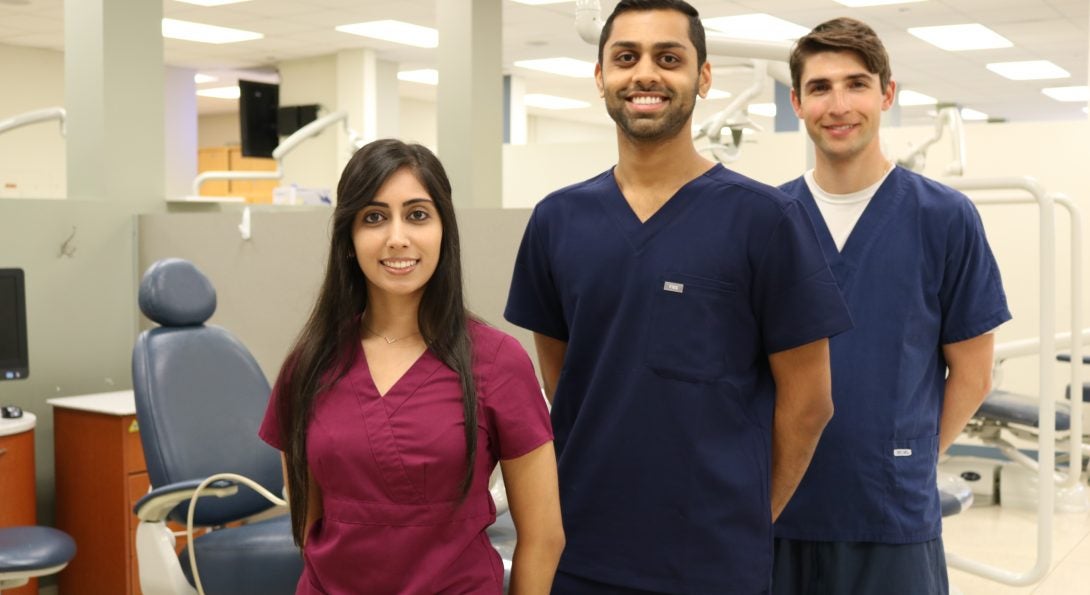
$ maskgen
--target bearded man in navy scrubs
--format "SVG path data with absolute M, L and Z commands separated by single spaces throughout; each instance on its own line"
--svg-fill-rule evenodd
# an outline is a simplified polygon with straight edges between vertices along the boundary
M 801 200 L 814 220 L 822 247 L 851 310 L 855 328 L 831 339 L 833 395 L 837 413 L 823 434 L 812 463 L 796 493 L 776 524 L 775 594 L 929 595 L 949 592 L 941 534 L 941 513 L 936 481 L 937 456 L 953 442 L 989 391 L 993 349 L 992 330 L 1010 318 L 998 269 L 976 211 L 964 194 L 897 166 L 882 154 L 879 141 L 880 114 L 893 104 L 896 87 L 883 44 L 869 26 L 851 19 L 836 19 L 820 25 L 797 42 L 790 61 L 793 83 L 791 99 L 816 148 L 816 168 L 781 188 Z
M 622 0 L 606 22 L 600 40 L 595 82 L 617 127 L 619 161 L 615 167 L 587 181 L 554 192 L 535 207 L 518 253 L 505 318 L 534 332 L 546 392 L 552 403 L 566 544 L 553 593 L 767 593 L 771 583 L 772 522 L 790 498 L 832 413 L 827 337 L 851 328 L 851 321 L 806 212 L 797 200 L 706 160 L 696 152 L 690 134 L 694 104 L 712 85 L 702 26 L 694 8 L 678 0 Z

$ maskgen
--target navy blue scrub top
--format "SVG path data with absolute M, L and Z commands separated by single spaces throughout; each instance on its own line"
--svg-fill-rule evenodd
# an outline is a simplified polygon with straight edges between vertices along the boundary
M 559 566 L 564 572 L 611 584 L 662 592 L 759 594 L 768 589 L 771 569 L 770 474 L 770 431 L 775 392 L 767 355 L 805 344 L 851 328 L 849 315 L 821 251 L 812 224 L 799 201 L 717 165 L 682 188 L 647 221 L 640 223 L 617 186 L 612 171 L 551 194 L 534 208 L 518 254 L 505 317 L 516 325 L 567 342 L 566 355 L 556 389 L 552 412 L 567 546 Z
M 803 177 L 782 186 L 785 192 L 800 199 L 812 217 L 825 254 L 851 310 L 855 328 L 830 339 L 835 416 L 825 429 L 808 471 L 775 527 L 777 537 L 801 540 L 908 543 L 928 541 L 941 536 L 941 513 L 936 481 L 939 424 L 947 369 L 941 346 L 985 334 L 1010 319 L 999 271 L 973 204 L 959 192 L 897 166 L 885 180 L 865 210 L 839 253 Z

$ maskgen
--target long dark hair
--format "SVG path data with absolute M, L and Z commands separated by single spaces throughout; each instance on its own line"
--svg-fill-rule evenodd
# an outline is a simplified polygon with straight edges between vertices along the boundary
M 316 398 L 345 375 L 352 364 L 346 354 L 352 353 L 360 337 L 359 318 L 367 305 L 367 283 L 353 255 L 352 231 L 356 215 L 372 201 L 383 184 L 396 172 L 407 167 L 417 178 L 433 200 L 442 225 L 441 250 L 436 270 L 425 286 L 418 313 L 419 333 L 432 353 L 460 376 L 465 427 L 466 470 L 460 487 L 463 499 L 473 481 L 477 442 L 477 395 L 472 372 L 471 344 L 466 325 L 469 315 L 464 305 L 459 236 L 451 196 L 451 186 L 441 162 L 425 147 L 385 138 L 364 146 L 348 161 L 338 184 L 337 204 L 333 212 L 331 242 L 325 276 L 315 306 L 282 367 L 278 378 L 281 431 L 284 441 L 294 540 L 302 545 L 308 500 L 307 431 Z

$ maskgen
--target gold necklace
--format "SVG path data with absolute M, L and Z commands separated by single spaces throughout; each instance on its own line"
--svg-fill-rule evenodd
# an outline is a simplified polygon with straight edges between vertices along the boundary
M 385 335 L 379 333 L 375 331 L 365 324 L 361 323 L 364 329 L 373 335 L 381 338 L 385 340 L 387 344 L 391 344 L 413 336 L 419 334 L 419 331 L 411 333 L 407 335 L 401 337 L 395 338 L 391 338 Z

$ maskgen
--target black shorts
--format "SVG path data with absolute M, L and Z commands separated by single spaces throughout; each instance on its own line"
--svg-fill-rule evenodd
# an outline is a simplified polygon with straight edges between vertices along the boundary
M 841 542 L 824 542 L 775 539 L 772 591 L 773 595 L 947 595 L 949 591 L 948 578 L 943 544 L 940 538 L 931 541 L 909 544 L 896 544 Z

